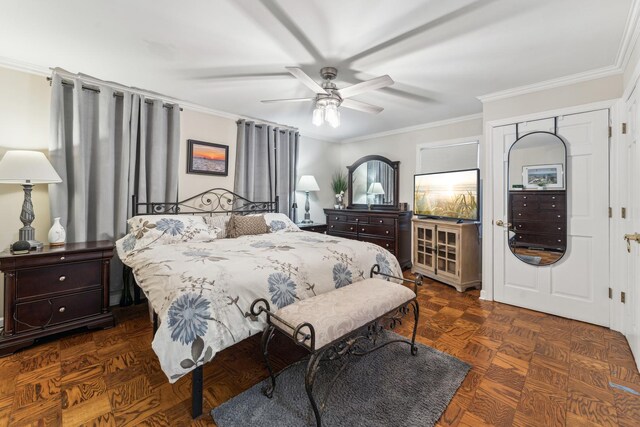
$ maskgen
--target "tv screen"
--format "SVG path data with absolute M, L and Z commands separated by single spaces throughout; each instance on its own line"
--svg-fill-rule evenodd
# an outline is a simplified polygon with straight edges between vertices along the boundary
M 469 220 L 478 221 L 479 217 L 478 201 L 479 185 L 479 169 L 465 170 L 417 175 L 414 176 L 414 214 L 420 216 L 426 216 L 440 218 Z

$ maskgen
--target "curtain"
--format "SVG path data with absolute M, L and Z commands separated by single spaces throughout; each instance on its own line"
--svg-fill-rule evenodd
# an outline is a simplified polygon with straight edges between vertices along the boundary
M 279 199 L 278 211 L 287 214 L 292 220 L 296 220 L 292 206 L 295 199 L 295 190 L 298 156 L 299 134 L 296 130 L 284 130 L 279 128 L 244 120 L 238 120 L 237 147 L 234 192 L 252 201 L 273 201 L 277 195 Z
M 62 183 L 50 185 L 49 192 L 52 217 L 59 217 L 67 232 L 67 242 L 103 240 L 116 240 L 127 232 L 126 221 L 131 211 L 131 194 L 137 194 L 140 200 L 177 200 L 178 185 L 179 125 L 179 107 L 167 108 L 158 100 L 149 102 L 141 95 L 118 89 L 118 94 L 109 84 L 98 84 L 92 79 L 90 88 L 84 87 L 82 78 L 64 79 L 74 84 L 64 83 L 60 75 L 54 71 L 52 81 L 51 135 L 49 145 L 51 163 L 62 178 Z M 119 290 L 121 282 L 121 263 L 114 259 L 111 277 L 112 291 Z

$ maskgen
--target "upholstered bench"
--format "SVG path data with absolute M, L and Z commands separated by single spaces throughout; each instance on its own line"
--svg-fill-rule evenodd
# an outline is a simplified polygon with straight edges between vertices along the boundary
M 276 377 L 270 365 L 268 354 L 268 346 L 276 329 L 311 353 L 307 366 L 305 381 L 305 386 L 316 420 L 317 426 L 321 426 L 321 412 L 313 395 L 313 385 L 321 360 L 332 360 L 348 354 L 362 356 L 394 342 L 409 343 L 411 355 L 415 355 L 417 351 L 415 340 L 420 308 L 416 299 L 417 287 L 421 285 L 422 276 L 416 275 L 415 280 L 409 280 L 380 273 L 379 265 L 374 265 L 369 278 L 289 305 L 275 312 L 271 311 L 268 301 L 264 299 L 256 299 L 251 306 L 251 313 L 256 316 L 266 312 L 268 325 L 262 336 L 262 350 L 272 383 L 264 391 L 265 396 L 271 398 L 275 389 Z M 376 338 L 385 327 L 394 328 L 409 311 L 409 306 L 413 307 L 414 325 L 412 339 L 395 339 L 376 345 Z M 405 286 L 376 277 L 374 275 L 410 282 L 414 284 L 414 291 Z

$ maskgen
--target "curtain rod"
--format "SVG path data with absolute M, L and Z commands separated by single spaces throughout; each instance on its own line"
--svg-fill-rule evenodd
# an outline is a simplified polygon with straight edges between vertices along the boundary
M 297 128 L 286 127 L 288 126 L 272 125 L 277 128 L 278 128 L 279 132 L 284 133 L 288 130 L 289 131 L 299 132 Z M 262 129 L 264 125 L 262 124 L 255 124 L 255 122 L 254 121 L 254 126 L 259 129 Z M 251 123 L 245 120 L 244 122 L 245 126 L 249 126 L 250 124 Z M 243 120 L 239 120 L 235 123 L 239 124 L 242 123 Z M 284 127 L 287 129 L 280 129 L 280 127 Z
M 90 86 L 83 84 L 82 89 L 97 93 L 100 93 L 100 89 L 96 87 Z M 75 83 L 64 80 L 60 80 L 63 86 L 67 86 L 74 87 Z M 116 97 L 123 97 L 125 93 L 118 91 L 114 91 L 113 96 Z M 163 103 L 163 107 L 171 110 L 174 106 L 171 104 Z M 145 99 L 145 104 L 153 104 L 153 100 L 149 99 Z M 52 77 L 46 77 L 47 81 L 52 82 Z M 183 111 L 183 108 L 180 108 L 180 111 Z

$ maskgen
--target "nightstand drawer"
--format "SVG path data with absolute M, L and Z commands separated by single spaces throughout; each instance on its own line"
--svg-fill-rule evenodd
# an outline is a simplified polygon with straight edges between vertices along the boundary
M 16 295 L 17 299 L 21 299 L 42 296 L 75 290 L 80 290 L 84 288 L 95 286 L 101 286 L 101 261 L 97 260 L 84 262 L 21 270 L 17 271 L 17 276 Z
M 91 291 L 83 292 L 75 294 L 25 303 L 20 303 L 16 304 L 15 320 L 15 327 L 17 332 L 22 332 L 47 326 L 54 325 L 101 313 L 102 299 L 102 291 L 98 289 Z
M 36 261 L 38 265 L 43 265 L 47 264 L 56 265 L 62 263 L 73 262 L 77 262 L 89 260 L 94 260 L 102 258 L 102 254 L 99 252 L 89 252 L 69 253 L 61 252 L 58 254 L 52 254 L 42 255 L 32 251 L 30 254 L 26 255 L 15 256 L 12 260 L 16 268 L 31 267 Z

